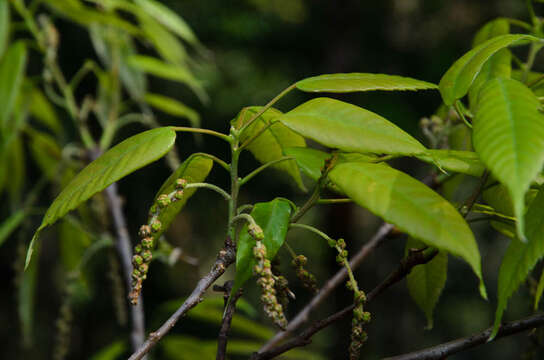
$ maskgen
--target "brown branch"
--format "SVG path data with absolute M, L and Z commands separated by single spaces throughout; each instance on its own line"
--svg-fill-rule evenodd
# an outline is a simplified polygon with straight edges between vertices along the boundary
M 179 319 L 185 315 L 188 311 L 202 301 L 202 296 L 207 289 L 224 273 L 227 267 L 234 263 L 236 255 L 236 249 L 234 243 L 229 239 L 227 239 L 225 248 L 220 251 L 218 257 L 209 273 L 200 279 L 192 293 L 178 309 L 157 331 L 151 333 L 143 345 L 135 352 L 131 356 L 128 360 L 135 360 L 142 359 L 144 355 L 148 353 L 158 342 L 163 337 L 172 329 Z
M 454 354 L 486 343 L 494 328 L 490 327 L 484 331 L 470 336 L 454 340 L 449 342 L 425 349 L 402 355 L 387 358 L 383 360 L 421 360 L 444 359 L 449 356 Z M 544 314 L 537 314 L 523 319 L 510 322 L 502 325 L 495 339 L 511 335 L 537 327 L 544 326 Z
M 258 352 L 265 352 L 271 349 L 285 339 L 302 325 L 308 321 L 311 312 L 317 308 L 332 292 L 338 286 L 344 282 L 347 278 L 347 270 L 343 267 L 321 287 L 319 291 L 311 300 L 290 322 L 285 330 L 279 332 L 262 347 Z M 357 253 L 350 261 L 350 267 L 355 270 L 373 250 L 378 247 L 394 227 L 390 224 L 384 223 L 375 234 Z
M 216 360 L 224 360 L 226 356 L 226 352 L 228 337 L 228 333 L 230 329 L 233 315 L 234 315 L 236 303 L 244 291 L 240 288 L 237 293 L 232 295 L 230 302 L 228 301 L 232 288 L 234 282 L 231 280 L 226 282 L 225 282 L 223 286 L 214 286 L 214 291 L 219 291 L 224 292 L 224 299 L 226 308 L 224 314 L 220 331 L 218 337 L 218 344 L 217 351 Z
M 278 346 L 274 347 L 267 351 L 252 354 L 251 360 L 264 360 L 271 359 L 293 348 L 308 345 L 311 341 L 312 336 L 324 328 L 350 314 L 354 308 L 354 303 L 337 312 L 324 319 L 315 322 L 305 330 L 298 336 Z M 433 249 L 431 250 L 421 250 L 411 251 L 408 256 L 401 261 L 399 267 L 393 272 L 381 283 L 370 292 L 367 296 L 366 304 L 368 303 L 385 290 L 405 277 L 409 274 L 413 267 L 418 265 L 427 263 L 435 257 L 438 251 Z

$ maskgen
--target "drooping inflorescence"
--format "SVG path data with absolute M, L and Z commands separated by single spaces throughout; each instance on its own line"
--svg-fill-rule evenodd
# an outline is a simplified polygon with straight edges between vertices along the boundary
M 307 263 L 307 258 L 303 255 L 298 255 L 292 260 L 292 265 L 295 269 L 296 274 L 302 283 L 304 287 L 310 290 L 314 294 L 318 292 L 317 282 L 315 276 L 304 268 Z
M 180 178 L 176 180 L 174 191 L 168 194 L 160 194 L 153 205 L 150 210 L 148 224 L 140 226 L 138 234 L 141 239 L 139 244 L 135 246 L 132 261 L 133 266 L 132 279 L 132 290 L 129 295 L 130 300 L 133 305 L 138 304 L 138 299 L 141 293 L 143 281 L 147 278 L 147 274 L 152 257 L 152 250 L 157 239 L 157 233 L 162 232 L 163 226 L 159 218 L 160 212 L 172 203 L 183 198 L 183 188 L 188 184 L 185 179 Z

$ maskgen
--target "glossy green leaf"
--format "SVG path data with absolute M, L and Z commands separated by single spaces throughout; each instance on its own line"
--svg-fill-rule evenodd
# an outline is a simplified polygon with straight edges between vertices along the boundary
M 115 341 L 100 349 L 98 352 L 91 356 L 89 360 L 116 360 L 120 359 L 122 355 L 127 351 L 127 344 L 123 341 Z
M 7 219 L 3 220 L 0 224 L 0 248 L 3 244 L 16 229 L 17 229 L 24 219 L 26 215 L 24 210 L 18 210 L 10 215 Z
M 328 74 L 307 78 L 297 82 L 295 85 L 297 89 L 307 92 L 320 92 L 343 93 L 380 90 L 389 91 L 398 91 L 434 89 L 439 88 L 435 84 L 411 78 L 392 75 L 367 73 L 340 73 L 336 74 Z
M 475 108 L 479 91 L 484 83 L 489 80 L 496 77 L 510 77 L 511 73 L 511 61 L 512 55 L 508 49 L 502 49 L 492 56 L 489 59 L 482 67 L 480 73 L 479 73 L 469 91 L 469 101 L 472 109 Z M 473 47 L 477 46 L 492 38 L 510 33 L 510 25 L 507 19 L 500 18 L 489 22 L 480 29 L 474 38 Z
M 336 148 L 349 152 L 367 152 L 381 154 L 391 154 L 406 155 L 421 154 L 426 152 L 425 147 L 415 139 L 398 127 L 384 118 L 372 112 L 351 104 L 328 98 L 315 98 L 282 115 L 279 119 L 286 126 L 305 137 L 311 138 L 319 143 L 332 148 Z
M 316 182 L 321 176 L 321 170 L 324 168 L 325 162 L 327 159 L 331 158 L 331 154 L 318 150 L 306 147 L 290 147 L 283 150 L 284 154 L 287 156 L 293 157 L 301 170 L 309 177 Z
M 386 165 L 360 162 L 354 163 L 347 162 L 336 165 L 329 173 L 329 179 L 357 204 L 366 208 L 386 221 L 395 225 L 402 231 L 423 242 L 428 245 L 461 257 L 468 262 L 477 276 L 480 280 L 480 293 L 485 298 L 485 288 L 482 280 L 479 250 L 473 234 L 466 222 L 451 204 L 424 184 L 401 172 Z
M 9 5 L 8 1 L 0 1 L 0 59 L 1 59 L 7 46 L 9 38 L 10 18 L 10 12 Z
M 438 162 L 444 170 L 454 172 L 461 173 L 478 177 L 481 177 L 485 169 L 484 165 L 480 160 L 477 154 L 471 151 L 449 150 L 428 150 L 428 154 L 417 155 L 418 158 L 426 162 L 433 164 Z
M 290 204 L 285 200 L 278 198 L 269 202 L 259 203 L 255 204 L 250 214 L 258 225 L 262 228 L 265 236 L 263 243 L 265 245 L 268 259 L 273 259 L 279 249 L 284 243 L 288 228 L 292 208 Z M 255 241 L 248 233 L 248 227 L 245 223 L 241 230 L 237 245 L 235 282 L 232 291 L 234 293 L 252 276 L 254 267 L 256 263 L 253 251 L 255 245 Z
M 27 253 L 26 267 L 30 261 L 33 250 L 33 246 L 38 237 L 41 230 L 47 226 L 52 224 L 95 194 L 103 190 L 110 185 L 129 174 L 160 158 L 166 154 L 174 144 L 176 133 L 169 126 L 146 131 L 131 137 L 113 147 L 78 173 L 57 197 L 48 209 L 39 228 L 35 233 Z
M 511 240 L 510 244 L 503 258 L 499 272 L 498 289 L 498 303 L 495 318 L 494 329 L 490 339 L 496 335 L 499 328 L 503 313 L 507 306 L 508 300 L 511 296 L 525 280 L 528 275 L 538 261 L 544 257 L 544 191 L 541 190 L 530 206 L 525 216 L 526 224 L 526 230 L 528 242 L 524 243 L 516 239 Z
M 447 253 L 441 251 L 428 263 L 415 266 L 406 277 L 408 289 L 411 296 L 418 306 L 424 313 L 427 319 L 427 329 L 433 329 L 433 312 L 446 283 L 447 275 L 448 258 Z M 423 247 L 421 242 L 410 238 L 406 244 L 406 254 L 408 250 L 414 248 L 418 249 Z
M 515 214 L 518 219 L 517 230 L 519 237 L 524 240 L 524 225 L 523 221 L 524 205 L 524 196 L 534 178 L 540 171 L 544 163 L 544 116 L 540 112 L 540 103 L 537 97 L 524 85 L 516 80 L 510 79 L 497 78 L 490 81 L 484 86 L 480 92 L 478 107 L 473 123 L 473 142 L 475 150 L 482 161 L 495 177 L 508 188 L 513 202 Z
M 200 127 L 200 117 L 198 113 L 194 110 L 182 103 L 175 99 L 161 95 L 157 94 L 153 94 L 147 93 L 143 99 L 153 107 L 163 112 L 174 116 L 188 119 L 192 127 Z
M 163 184 L 157 193 L 155 197 L 156 200 L 160 194 L 169 194 L 175 190 L 175 183 L 178 178 L 183 178 L 189 183 L 203 182 L 207 177 L 213 166 L 213 160 L 207 157 L 195 154 L 186 159 L 170 176 Z M 158 219 L 162 224 L 161 231 L 153 233 L 153 238 L 158 239 L 161 235 L 170 225 L 176 216 L 182 209 L 190 197 L 196 192 L 197 188 L 190 188 L 183 191 L 184 194 L 182 198 L 172 203 L 167 207 L 161 210 Z
M 544 291 L 544 269 L 543 269 L 539 280 L 535 294 L 534 301 L 534 310 L 537 310 L 539 306 L 540 300 Z
M 6 129 L 15 105 L 15 102 L 19 95 L 23 83 L 26 64 L 27 62 L 27 51 L 23 41 L 18 41 L 9 47 L 0 62 L 0 92 L 0 125 L 2 129 Z
M 507 47 L 530 41 L 541 41 L 537 38 L 529 35 L 515 34 L 509 34 L 493 38 L 487 41 L 468 52 L 455 62 L 444 75 L 439 84 L 439 88 L 443 99 L 446 105 L 452 105 L 456 100 L 465 96 L 485 63 L 489 60 L 489 58 L 499 51 Z
M 526 81 L 527 87 L 528 85 L 536 96 L 540 97 L 544 96 L 544 73 L 530 71 L 527 75 Z M 516 80 L 523 82 L 524 75 L 525 71 L 514 69 L 511 74 L 511 77 Z
M 305 139 L 282 124 L 276 121 L 282 114 L 278 109 L 270 108 L 247 128 L 243 132 L 240 137 L 240 141 L 243 143 L 254 136 L 267 126 L 270 126 L 261 135 L 251 142 L 247 148 L 255 157 L 258 161 L 264 164 L 284 157 L 284 149 L 288 147 L 306 147 Z M 287 173 L 295 182 L 301 190 L 307 191 L 303 183 L 298 166 L 294 160 L 286 160 L 273 165 L 273 167 Z M 233 127 L 240 128 L 261 110 L 261 107 L 245 107 L 232 122 Z

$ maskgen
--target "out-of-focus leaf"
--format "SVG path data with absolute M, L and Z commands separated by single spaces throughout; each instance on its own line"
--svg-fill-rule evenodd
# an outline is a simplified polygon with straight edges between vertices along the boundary
M 251 341 L 235 340 L 231 340 L 228 344 L 227 350 L 227 354 L 246 357 L 249 358 L 253 352 L 260 348 L 264 344 L 257 342 Z M 296 349 L 292 349 L 282 354 L 280 358 L 287 360 L 324 360 L 325 358 L 317 353 L 314 352 Z
M 160 342 L 161 348 L 166 358 L 170 360 L 183 360 L 206 359 L 211 359 L 215 358 L 217 345 L 215 341 L 207 341 L 194 337 L 182 335 L 170 335 Z
M 266 111 L 255 121 L 244 130 L 240 137 L 242 143 L 247 140 L 250 139 L 266 127 L 269 127 L 261 135 L 249 144 L 247 148 L 255 157 L 258 161 L 264 164 L 284 157 L 283 149 L 290 147 L 304 147 L 306 144 L 304 138 L 291 130 L 282 124 L 275 121 L 283 114 L 278 110 L 271 108 Z M 297 165 L 294 160 L 289 160 L 276 163 L 273 167 L 287 173 L 295 182 L 301 190 L 306 191 Z M 231 123 L 235 128 L 240 128 L 261 110 L 261 107 L 245 107 Z
M 30 348 L 33 344 L 33 331 L 35 315 L 34 316 L 35 295 L 37 283 L 39 261 L 33 261 L 26 269 L 22 275 L 21 283 L 19 284 L 18 295 L 18 313 L 21 324 L 23 337 L 23 344 L 26 348 Z M 37 243 L 36 250 L 36 257 L 39 257 L 40 245 Z
M 35 119 L 40 123 L 45 126 L 53 132 L 57 136 L 62 134 L 62 126 L 56 113 L 55 109 L 41 91 L 37 88 L 33 88 L 30 94 L 30 103 L 29 108 L 30 112 Z
M 477 154 L 471 151 L 449 150 L 428 150 L 428 154 L 417 155 L 418 158 L 424 161 L 432 164 L 438 162 L 444 170 L 480 177 L 483 173 L 485 169 L 484 165 L 480 160 Z
M 539 39 L 533 36 L 518 34 L 509 34 L 492 38 L 468 52 L 455 62 L 444 75 L 440 81 L 439 86 L 442 97 L 446 105 L 452 105 L 456 100 L 461 98 L 466 94 L 484 65 L 489 59 L 492 56 L 499 51 L 507 47 L 530 41 L 539 41 Z
M 7 219 L 3 220 L 0 224 L 0 248 L 3 244 L 16 229 L 17 229 L 24 219 L 26 214 L 24 210 L 20 209 L 10 215 Z
M 446 283 L 448 258 L 447 253 L 441 251 L 428 263 L 416 266 L 410 272 L 407 277 L 407 285 L 411 296 L 418 306 L 424 312 L 427 319 L 427 329 L 432 329 L 433 325 L 433 312 Z M 413 248 L 422 248 L 424 244 L 419 241 L 413 239 L 409 239 L 406 244 L 406 253 Z
M 297 89 L 307 92 L 323 92 L 342 93 L 381 90 L 390 91 L 399 91 L 433 89 L 438 89 L 437 85 L 427 82 L 411 78 L 392 75 L 367 73 L 340 73 L 338 74 L 328 74 L 307 78 L 297 82 L 295 85 Z
M 52 136 L 29 128 L 26 131 L 30 138 L 30 148 L 32 156 L 34 160 L 44 174 L 49 177 L 56 176 L 57 166 L 62 157 L 62 150 L 57 143 L 57 142 Z
M 464 124 L 458 124 L 453 126 L 449 134 L 448 141 L 449 145 L 452 150 L 460 150 L 469 151 L 473 150 L 472 147 L 472 137 L 471 130 Z
M 508 248 L 503 258 L 499 272 L 498 291 L 498 301 L 493 332 L 490 338 L 494 338 L 498 331 L 504 310 L 506 309 L 508 300 L 510 297 L 524 281 L 537 262 L 544 256 L 544 191 L 540 190 L 537 196 L 531 204 L 525 216 L 526 222 L 526 231 L 528 242 L 523 243 L 517 239 L 512 239 Z
M 415 139 L 398 127 L 384 118 L 372 112 L 351 104 L 328 98 L 317 98 L 309 101 L 284 114 L 278 119 L 288 127 L 298 133 L 331 148 L 336 148 L 349 152 L 367 152 L 381 154 L 391 154 L 406 155 L 421 154 L 426 152 L 425 147 Z
M 515 215 L 518 219 L 517 230 L 520 239 L 524 240 L 524 196 L 533 180 L 541 170 L 544 163 L 544 116 L 540 112 L 540 103 L 537 97 L 524 85 L 516 80 L 503 78 L 497 78 L 487 82 L 481 90 L 477 110 L 473 123 L 473 142 L 475 150 L 482 161 L 495 177 L 508 188 L 513 202 Z
M 8 165 L 9 175 L 6 186 L 12 204 L 20 203 L 22 197 L 25 184 L 26 174 L 25 153 L 22 139 L 18 137 L 12 141 L 8 151 L 9 151 Z
M 346 162 L 336 165 L 329 173 L 330 180 L 359 205 L 366 208 L 386 221 L 395 225 L 403 231 L 428 245 L 461 257 L 468 262 L 480 281 L 480 292 L 483 298 L 487 298 L 481 274 L 480 254 L 473 234 L 466 222 L 451 204 L 425 185 L 409 176 L 384 164 L 376 164 L 360 162 L 352 163 Z
M 38 237 L 41 230 L 47 226 L 52 224 L 95 194 L 118 180 L 165 155 L 174 144 L 176 133 L 169 127 L 162 127 L 146 131 L 131 137 L 116 145 L 86 167 L 69 183 L 57 197 L 48 209 L 39 228 L 34 235 L 27 253 L 26 267 L 30 261 L 33 250 L 33 246 Z
M 537 310 L 539 306 L 539 303 L 543 293 L 544 293 L 544 270 L 543 268 L 537 287 L 535 294 L 534 303 L 534 310 Z
M 540 97 L 544 96 L 544 73 L 530 71 L 528 72 L 526 82 L 536 96 Z M 513 69 L 511 75 L 512 78 L 519 81 L 523 81 L 524 71 L 517 69 Z
M 0 92 L 0 125 L 4 130 L 8 128 L 8 123 L 15 105 L 15 102 L 19 95 L 22 86 L 27 59 L 27 51 L 23 41 L 18 41 L 9 47 L 0 62 Z
M 72 222 L 68 221 L 62 221 L 59 225 L 59 233 L 58 231 L 59 238 L 60 260 L 66 272 L 74 271 L 79 265 L 86 248 L 91 244 L 91 240 L 89 236 Z
M 324 168 L 325 162 L 327 159 L 331 158 L 331 154 L 318 150 L 310 148 L 304 147 L 288 147 L 283 150 L 283 152 L 286 156 L 290 156 L 294 158 L 297 164 L 302 171 L 309 177 L 316 182 L 321 176 L 321 170 Z
M 188 119 L 192 127 L 200 127 L 200 117 L 198 113 L 194 110 L 182 103 L 175 99 L 168 97 L 162 95 L 156 94 L 147 93 L 144 98 L 146 102 L 153 107 L 163 112 L 174 116 Z
M 144 33 L 144 35 L 153 45 L 162 58 L 166 60 L 167 62 L 181 66 L 185 66 L 187 58 L 187 53 L 181 41 L 168 31 L 160 24 L 153 19 L 147 16 L 140 16 L 140 23 Z
M 124 354 L 127 349 L 126 343 L 123 341 L 115 341 L 101 349 L 90 358 L 90 360 L 118 360 Z
M 10 17 L 9 5 L 8 1 L 1 1 L 0 4 L 0 59 L 1 59 L 7 46 L 9 37 Z
M 272 260 L 285 240 L 288 228 L 291 211 L 291 205 L 285 200 L 278 198 L 268 202 L 255 204 L 250 214 L 258 225 L 263 229 L 265 238 L 262 243 L 266 246 L 267 259 Z M 234 294 L 252 275 L 254 266 L 256 265 L 256 261 L 253 252 L 255 241 L 248 233 L 248 227 L 246 223 L 241 230 L 237 245 L 236 264 L 236 271 L 235 280 L 232 291 Z

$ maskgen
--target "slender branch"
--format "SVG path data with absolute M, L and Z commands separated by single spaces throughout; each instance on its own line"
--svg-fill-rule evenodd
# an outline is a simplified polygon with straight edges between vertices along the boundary
M 232 226 L 236 221 L 242 220 L 245 220 L 248 224 L 253 226 L 257 226 L 256 222 L 255 221 L 252 216 L 246 213 L 242 213 L 233 217 L 231 221 L 231 224 L 228 225 Z
M 465 217 L 469 214 L 477 200 L 483 190 L 489 176 L 489 171 L 485 170 L 483 174 L 477 187 L 469 198 L 467 198 L 465 202 L 461 207 L 460 211 L 463 217 Z
M 472 129 L 472 125 L 465 117 L 460 105 L 459 106 L 460 102 L 458 101 L 457 101 L 454 103 L 454 107 L 456 111 L 461 119 L 465 124 L 468 128 Z
M 236 302 L 241 296 L 244 291 L 240 288 L 236 293 L 232 295 L 230 303 L 228 300 L 234 283 L 231 279 L 230 281 L 225 282 L 223 286 L 214 286 L 214 291 L 220 291 L 224 292 L 224 300 L 226 308 L 224 314 L 220 330 L 218 337 L 218 344 L 217 351 L 216 360 L 224 360 L 226 357 L 226 352 L 228 337 L 228 333 L 230 329 L 233 315 L 234 315 Z
M 321 187 L 319 183 L 315 186 L 315 188 L 312 194 L 299 210 L 295 213 L 291 219 L 291 223 L 295 223 L 302 218 L 302 216 L 318 202 L 320 195 L 320 193 Z
M 211 159 L 222 167 L 229 172 L 230 172 L 230 165 L 228 164 L 224 161 L 213 155 L 207 153 L 199 152 L 192 155 L 198 156 L 202 156 L 207 157 Z
M 231 137 L 222 133 L 207 129 L 198 128 L 186 127 L 180 127 L 172 126 L 171 128 L 175 131 L 183 132 L 187 132 L 200 133 L 214 136 L 222 139 L 230 143 L 232 141 Z
M 284 331 L 280 331 L 259 350 L 259 353 L 268 351 L 286 338 L 302 325 L 309 320 L 311 312 L 317 308 L 332 292 L 336 287 L 344 282 L 348 275 L 346 268 L 342 268 L 321 287 L 319 291 L 305 307 L 293 318 Z M 366 258 L 370 254 L 378 247 L 394 227 L 390 224 L 384 223 L 375 234 L 353 257 L 349 263 L 352 270 L 355 270 Z
M 457 339 L 449 342 L 425 349 L 397 356 L 387 358 L 383 360 L 423 360 L 444 359 L 453 354 L 487 343 L 490 335 L 492 332 L 493 326 L 481 332 L 467 337 Z M 499 338 L 508 336 L 544 325 L 544 314 L 537 314 L 523 319 L 510 322 L 502 325 L 494 341 Z
M 240 187 L 246 183 L 261 172 L 262 171 L 269 167 L 278 163 L 281 162 L 289 160 L 293 160 L 293 157 L 285 156 L 284 157 L 274 160 L 264 164 L 253 171 L 242 179 L 239 183 Z
M 231 197 L 226 191 L 219 187 L 215 185 L 208 183 L 190 183 L 186 185 L 185 184 L 184 189 L 195 188 L 204 188 L 215 191 L 221 195 L 226 199 L 224 200 L 230 201 Z
M 349 198 L 339 198 L 337 199 L 320 199 L 316 202 L 319 204 L 335 204 L 348 203 L 353 202 L 353 200 Z
M 277 123 L 279 121 L 271 121 L 260 129 L 259 128 L 258 132 L 253 135 L 248 139 L 243 142 L 240 146 L 240 150 L 242 150 L 249 146 L 249 145 L 259 137 L 265 132 L 273 125 Z M 238 132 L 241 133 L 241 132 L 242 131 Z
M 329 236 L 320 230 L 312 226 L 304 224 L 292 223 L 288 226 L 294 228 L 299 228 L 304 229 L 313 233 L 319 236 L 328 242 L 332 240 Z
M 236 255 L 236 251 L 234 243 L 228 237 L 225 242 L 227 246 L 220 251 L 218 257 L 209 273 L 200 279 L 192 293 L 171 317 L 163 323 L 159 329 L 151 333 L 143 345 L 135 352 L 131 356 L 128 360 L 136 360 L 141 359 L 172 329 L 179 319 L 185 315 L 188 311 L 202 301 L 202 296 L 207 289 L 224 273 L 227 267 L 234 263 Z

